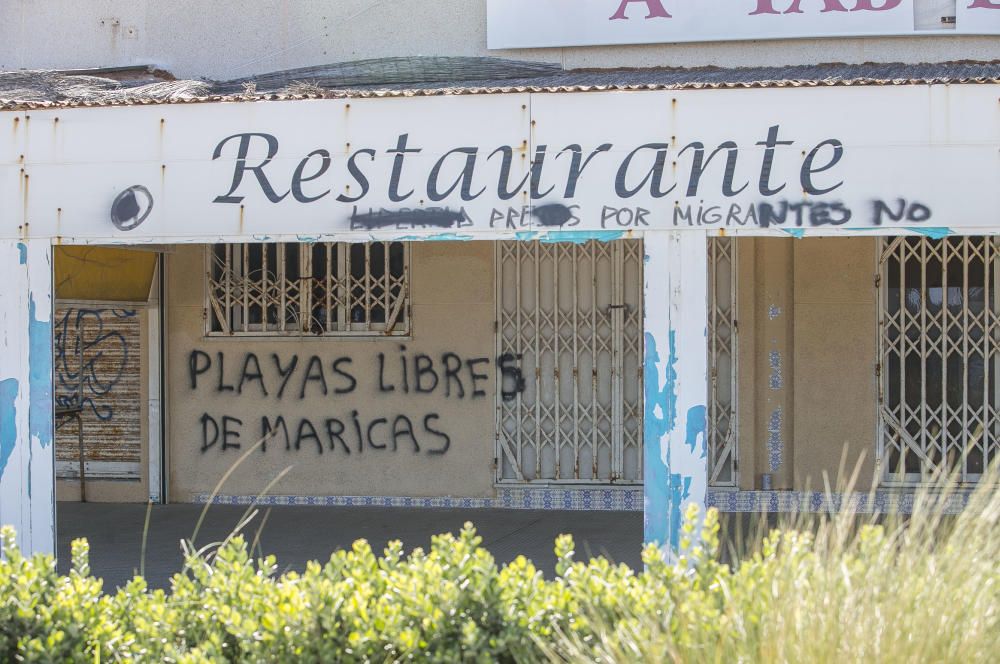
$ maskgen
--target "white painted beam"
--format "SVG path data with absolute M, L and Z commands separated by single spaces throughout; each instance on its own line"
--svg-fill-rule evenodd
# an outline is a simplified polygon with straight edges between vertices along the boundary
M 705 505 L 707 484 L 706 416 L 707 382 L 707 235 L 703 232 L 647 233 L 645 240 L 644 290 L 644 521 L 645 541 L 658 543 L 676 550 L 680 542 L 680 527 L 686 506 L 691 503 Z
M 19 545 L 25 553 L 54 553 L 55 539 L 53 405 L 52 394 L 52 252 L 48 240 L 0 241 L 0 524 L 15 526 Z

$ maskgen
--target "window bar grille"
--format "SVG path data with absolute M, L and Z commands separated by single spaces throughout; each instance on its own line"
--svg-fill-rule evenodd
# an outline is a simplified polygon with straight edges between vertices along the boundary
M 621 270 L 623 265 L 622 248 L 621 244 L 614 244 L 611 254 L 612 276 L 612 302 L 607 312 L 611 325 L 613 338 L 623 338 L 624 328 L 624 318 L 623 314 L 624 298 Z M 624 397 L 621 382 L 621 373 L 618 368 L 623 360 L 623 348 L 618 345 L 612 345 L 611 377 L 612 381 L 612 422 L 622 422 L 624 411 L 622 401 Z M 622 427 L 614 426 L 611 430 L 611 478 L 612 482 L 620 478 L 622 474 L 623 452 L 623 444 Z
M 345 304 L 348 317 L 346 323 L 347 329 L 354 329 L 355 288 L 356 288 L 353 272 L 354 246 L 352 245 L 347 248 L 345 259 L 345 270 L 344 274 L 347 285 L 346 292 L 346 299 Z
M 577 270 L 572 279 L 572 300 L 573 306 L 571 306 L 573 331 L 572 337 L 573 353 L 573 417 L 576 424 L 573 428 L 572 443 L 575 462 L 575 469 L 574 476 L 579 478 L 581 473 L 580 460 L 581 444 L 579 430 L 579 424 L 581 417 L 579 379 L 580 381 L 579 358 L 579 317 L 580 319 L 579 308 L 576 304 L 579 300 L 579 274 Z M 569 246 L 569 252 L 573 266 L 579 265 L 579 255 L 583 250 L 580 245 L 574 243 Z
M 997 339 L 994 330 L 1000 329 L 996 319 L 998 305 L 997 297 L 1000 292 L 1000 271 L 996 267 L 997 256 L 995 240 L 991 238 L 984 245 L 984 280 L 988 290 L 984 295 L 983 329 L 984 399 L 984 420 L 981 447 L 983 459 L 982 464 L 985 471 L 1000 453 L 1000 445 L 990 455 L 990 443 L 996 445 L 1000 437 L 1000 391 L 996 387 L 997 378 L 1000 374 L 1000 353 L 996 347 Z
M 522 337 L 519 331 L 523 329 L 524 322 L 522 318 L 523 305 L 522 298 L 522 271 L 524 247 L 523 243 L 515 243 L 516 260 L 515 264 L 516 284 L 516 325 L 515 329 L 516 355 L 523 356 L 524 352 Z M 517 475 L 521 480 L 525 479 L 523 473 L 523 456 L 524 442 L 523 427 L 519 424 L 524 421 L 524 414 L 522 410 L 522 401 L 519 397 L 516 401 L 517 423 L 515 427 L 516 445 L 516 462 Z
M 373 283 L 374 279 L 370 270 L 365 270 L 364 281 L 365 279 L 365 326 L 367 331 L 371 331 L 372 318 L 371 314 L 373 306 Z M 371 245 L 367 243 L 364 245 L 365 253 L 365 266 L 371 266 Z
M 553 329 L 552 342 L 554 381 L 553 412 L 553 427 L 554 479 L 562 479 L 561 451 L 562 441 L 562 432 L 560 407 L 562 398 L 561 391 L 560 371 L 561 355 L 561 332 L 559 324 L 560 304 L 559 275 L 560 257 L 564 252 L 564 248 L 558 244 L 554 244 L 551 251 L 552 257 L 553 300 L 551 325 Z
M 920 434 L 923 439 L 923 451 L 925 455 L 927 450 L 928 413 L 930 409 L 926 407 L 927 401 L 927 334 L 920 334 L 919 339 L 921 364 L 920 369 L 920 383 L 921 396 L 920 403 L 926 405 L 920 408 L 920 415 L 921 423 Z M 919 305 L 920 331 L 927 331 L 927 281 L 926 277 L 927 259 L 927 243 L 920 243 L 920 284 L 918 293 Z M 927 459 L 927 463 L 921 464 L 921 475 L 923 476 L 925 467 L 931 464 Z
M 312 304 L 311 300 L 313 280 L 311 244 L 301 244 L 296 247 L 299 253 L 299 292 L 300 304 L 298 308 L 299 315 L 298 330 L 304 333 L 310 332 L 312 313 Z
M 249 305 L 248 270 L 247 249 L 247 245 L 238 245 L 233 251 L 238 254 L 235 269 L 238 279 L 234 280 L 234 292 L 236 300 L 235 309 L 235 327 L 245 332 L 248 329 L 246 312 Z
M 736 317 L 737 279 L 736 246 L 734 238 L 718 237 L 709 241 L 709 346 L 709 358 L 710 378 L 708 443 L 709 455 L 709 483 L 713 486 L 738 487 L 737 397 L 738 361 L 737 355 L 738 337 Z M 720 364 L 728 369 L 720 376 Z
M 333 297 L 336 288 L 336 284 L 332 273 L 332 264 L 334 245 L 330 244 L 326 244 L 323 249 L 325 259 L 323 265 L 323 273 L 322 277 L 324 281 L 323 298 L 323 315 L 324 319 L 320 323 L 323 330 L 328 333 L 334 329 L 334 322 L 332 313 Z
M 230 313 L 233 308 L 233 304 L 232 299 L 233 295 L 232 290 L 235 284 L 235 279 L 232 273 L 232 260 L 233 246 L 226 244 L 225 248 L 226 262 L 222 269 L 222 273 L 225 285 L 226 308 L 225 306 L 226 321 L 230 321 Z M 232 323 L 227 326 L 232 330 Z
M 596 403 L 598 396 L 596 390 L 596 328 L 597 324 L 596 315 L 597 302 L 596 297 L 597 273 L 597 263 L 596 252 L 588 248 L 584 255 L 586 263 L 589 267 L 589 281 L 587 285 L 589 292 L 589 298 L 586 311 L 587 319 L 585 329 L 590 362 L 590 375 L 585 377 L 589 385 L 589 398 L 586 408 L 585 418 L 589 428 L 590 438 L 589 442 L 591 461 L 590 477 L 599 477 L 598 462 L 599 458 L 597 433 L 598 421 L 596 415 Z
M 261 331 L 269 329 L 270 320 L 269 313 L 270 295 L 270 276 L 269 272 L 270 268 L 269 262 L 270 244 L 261 244 L 261 262 L 262 268 L 261 281 L 262 285 L 261 296 Z
M 383 245 L 382 258 L 383 270 L 382 274 L 383 284 L 382 303 L 383 319 L 386 326 L 391 325 L 390 314 L 392 308 L 390 302 L 391 294 L 392 290 L 390 274 L 390 265 L 391 245 L 387 243 Z
M 286 244 L 277 244 L 278 262 L 278 280 L 280 285 L 279 294 L 279 302 L 280 306 L 278 318 L 278 330 L 282 332 L 286 332 L 286 324 L 288 316 L 288 305 L 287 301 L 288 287 L 286 271 Z
M 292 334 L 408 334 L 408 249 L 405 244 L 357 245 L 356 249 L 346 250 L 336 243 L 313 244 L 279 243 L 230 245 L 221 243 L 212 246 L 206 253 L 206 329 L 209 334 L 243 335 Z
M 540 360 L 539 333 L 540 321 L 539 311 L 540 303 L 540 279 L 537 275 L 540 271 L 540 243 L 533 243 L 534 260 L 532 264 L 533 273 L 532 278 L 534 290 L 532 318 L 532 325 L 534 330 L 532 351 L 535 363 L 534 370 L 537 384 L 540 373 Z M 541 461 L 543 454 L 543 443 L 541 435 L 541 396 L 536 388 L 534 408 L 534 421 L 535 435 L 538 442 L 535 451 L 535 465 L 533 479 L 541 479 Z
M 349 246 L 340 245 L 337 252 L 337 273 L 340 277 L 336 290 L 338 297 L 338 323 L 341 329 L 350 329 L 351 323 L 350 297 L 351 279 L 349 259 L 350 250 Z

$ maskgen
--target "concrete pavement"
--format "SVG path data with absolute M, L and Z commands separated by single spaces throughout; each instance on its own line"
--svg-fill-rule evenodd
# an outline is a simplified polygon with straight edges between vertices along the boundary
M 636 512 L 531 511 L 525 510 L 288 506 L 260 508 L 260 513 L 244 531 L 251 541 L 266 510 L 271 509 L 260 538 L 264 553 L 277 555 L 279 569 L 302 570 L 307 560 L 326 560 L 332 551 L 348 547 L 359 538 L 367 539 L 378 552 L 391 540 L 400 539 L 407 549 L 429 546 L 432 534 L 458 531 L 467 520 L 475 524 L 485 546 L 501 565 L 523 553 L 548 575 L 554 574 L 553 540 L 561 533 L 574 534 L 578 559 L 600 554 L 636 568 L 641 568 L 642 513 Z M 71 540 L 85 536 L 91 544 L 90 562 L 93 575 L 103 578 L 108 591 L 129 580 L 140 567 L 142 536 L 147 506 L 130 504 L 59 503 L 57 517 L 59 571 L 68 570 Z M 180 539 L 190 539 L 203 505 L 169 505 L 152 507 L 145 560 L 145 575 L 152 587 L 168 587 L 170 576 L 181 568 Z M 215 505 L 210 508 L 196 543 L 200 545 L 224 540 L 245 512 L 245 507 Z

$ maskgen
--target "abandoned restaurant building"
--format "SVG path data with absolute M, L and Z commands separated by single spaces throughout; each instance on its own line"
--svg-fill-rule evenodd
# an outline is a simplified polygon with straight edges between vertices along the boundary
M 181 2 L 211 17 L 191 24 L 151 2 L 122 3 L 113 19 L 80 2 L 43 17 L 31 2 L 1 7 L 0 84 L 0 522 L 14 525 L 26 550 L 53 550 L 56 500 L 495 507 L 645 511 L 646 540 L 676 545 L 681 510 L 690 501 L 730 512 L 848 509 L 904 509 L 935 470 L 953 470 L 970 489 L 1000 453 L 1000 6 L 992 0 L 598 0 L 569 4 L 555 0 L 455 0 L 408 3 L 298 3 L 270 0 L 252 11 Z M 842 461 L 861 468 L 855 495 L 823 494 L 824 476 L 835 480 Z M 44 18 L 66 41 L 36 43 L 30 27 Z M 212 28 L 240 21 L 234 35 Z

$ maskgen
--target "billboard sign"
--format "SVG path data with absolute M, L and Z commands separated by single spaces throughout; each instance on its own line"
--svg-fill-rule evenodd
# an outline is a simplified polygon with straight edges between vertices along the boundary
M 801 38 L 890 36 L 930 34 L 1000 34 L 1000 0 L 823 0 L 488 0 L 488 47 L 493 49 L 776 39 Z

